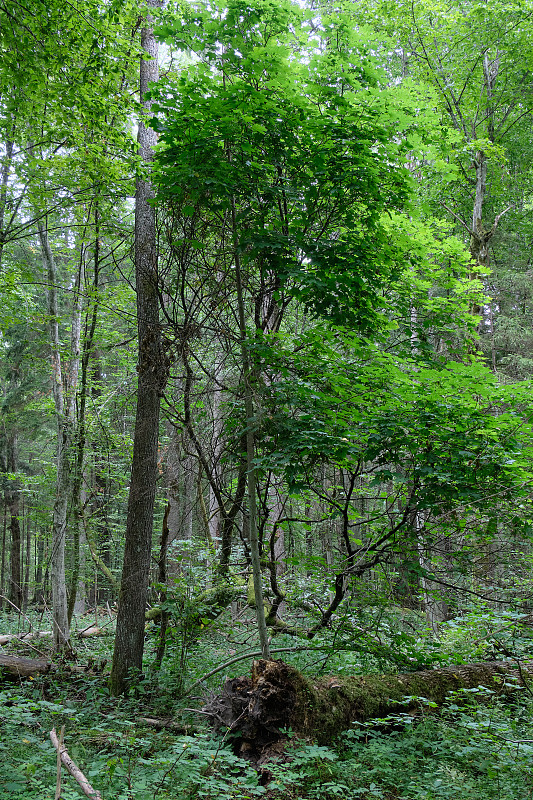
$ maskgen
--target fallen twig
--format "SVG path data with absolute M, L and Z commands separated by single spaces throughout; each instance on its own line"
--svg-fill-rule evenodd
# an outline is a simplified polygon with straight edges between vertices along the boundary
M 100 792 L 94 789 L 81 771 L 72 760 L 68 754 L 66 748 L 58 739 L 55 728 L 49 734 L 52 743 L 57 752 L 62 764 L 64 765 L 69 773 L 77 782 L 84 794 L 91 800 L 103 800 Z

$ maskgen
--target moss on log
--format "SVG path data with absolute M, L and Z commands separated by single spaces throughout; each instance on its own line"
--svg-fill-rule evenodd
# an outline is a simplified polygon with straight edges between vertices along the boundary
M 423 697 L 439 705 L 444 702 L 449 692 L 483 686 L 499 694 L 507 694 L 533 675 L 533 663 L 518 668 L 514 663 L 496 661 L 452 666 L 403 674 L 329 677 L 312 680 L 281 661 L 254 661 L 251 678 L 241 677 L 227 681 L 220 695 L 211 700 L 204 709 L 216 728 L 229 728 L 240 735 L 244 743 L 242 750 L 259 750 L 284 736 L 281 730 L 290 728 L 299 735 L 316 739 L 320 743 L 330 743 L 339 732 L 349 728 L 353 723 L 386 716 L 406 708 L 405 697 Z M 416 707 L 416 700 L 407 701 L 407 707 Z

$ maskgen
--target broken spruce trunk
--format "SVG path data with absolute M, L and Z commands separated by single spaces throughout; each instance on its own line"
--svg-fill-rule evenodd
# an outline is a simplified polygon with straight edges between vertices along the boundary
M 439 705 L 444 702 L 449 692 L 483 686 L 499 695 L 507 694 L 518 686 L 526 686 L 533 677 L 533 663 L 518 665 L 514 663 L 495 661 L 452 666 L 403 674 L 329 677 L 312 680 L 281 661 L 254 661 L 251 677 L 238 677 L 227 681 L 221 693 L 209 701 L 204 710 L 210 717 L 215 728 L 229 728 L 240 735 L 246 745 L 260 748 L 283 737 L 283 731 L 290 728 L 298 735 L 315 738 L 319 743 L 328 743 L 340 732 L 349 728 L 353 723 L 386 716 L 417 705 L 416 700 L 406 702 L 405 698 L 423 697 Z

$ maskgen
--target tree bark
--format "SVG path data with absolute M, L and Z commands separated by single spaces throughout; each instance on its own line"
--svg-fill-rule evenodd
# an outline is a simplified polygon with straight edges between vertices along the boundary
M 169 541 L 169 534 L 168 519 L 171 506 L 169 501 L 164 513 L 158 562 L 158 581 L 160 585 L 159 596 L 159 601 L 162 605 L 165 603 L 167 595 L 166 589 L 167 573 L 167 556 Z M 161 609 L 159 638 L 154 663 L 154 669 L 160 670 L 166 647 L 166 638 L 169 619 L 169 610 Z
M 2 263 L 4 244 L 4 228 L 5 214 L 7 203 L 7 193 L 10 174 L 13 160 L 14 143 L 9 136 L 5 143 L 5 155 L 1 162 L 0 177 L 0 268 Z
M 252 367 L 249 354 L 249 343 L 247 338 L 240 258 L 237 235 L 237 221 L 235 200 L 232 196 L 231 205 L 232 224 L 235 248 L 234 257 L 238 307 L 239 330 L 241 339 L 241 345 L 246 423 L 245 437 L 246 445 L 246 460 L 248 495 L 249 531 L 251 560 L 257 624 L 262 653 L 265 659 L 269 659 L 270 655 L 263 596 L 261 569 L 261 556 L 258 535 L 257 520 L 256 470 L 254 461 L 255 457 L 254 412 L 252 388 Z
M 511 662 L 484 662 L 402 674 L 328 677 L 312 680 L 281 661 L 254 661 L 251 678 L 240 677 L 227 681 L 220 695 L 211 700 L 204 709 L 215 728 L 228 728 L 242 738 L 241 753 L 258 754 L 267 746 L 283 738 L 290 727 L 298 735 L 315 738 L 320 744 L 329 743 L 343 730 L 350 728 L 353 723 L 382 717 L 415 708 L 419 705 L 416 698 L 422 697 L 439 705 L 443 704 L 450 692 L 482 686 L 498 694 L 507 694 L 513 690 L 512 681 L 517 686 L 525 686 L 533 676 L 533 663 L 519 666 Z
M 137 180 L 135 211 L 135 260 L 139 348 L 137 405 L 126 531 L 126 537 L 110 688 L 114 696 L 125 691 L 129 674 L 133 671 L 141 672 L 144 646 L 144 617 L 147 600 L 153 525 L 153 512 L 156 492 L 160 397 L 167 379 L 166 361 L 163 350 L 159 319 L 157 244 L 155 211 L 151 201 L 155 195 L 149 180 L 139 176 Z M 141 161 L 149 168 L 157 135 L 144 123 L 152 105 L 145 98 L 149 83 L 158 80 L 158 48 L 152 27 L 152 19 L 149 14 L 141 33 L 141 46 L 146 54 L 140 65 L 140 94 L 144 112 L 139 123 L 138 140 Z M 159 0 L 147 0 L 148 8 L 155 8 L 160 5 Z
M 76 436 L 76 445 L 74 457 L 74 473 L 72 483 L 72 499 L 75 521 L 73 551 L 73 567 L 70 586 L 70 594 L 68 606 L 68 620 L 70 626 L 74 612 L 85 606 L 85 595 L 77 607 L 77 598 L 79 589 L 85 594 L 84 579 L 80 580 L 80 570 L 83 574 L 86 541 L 83 512 L 86 495 L 84 487 L 84 466 L 86 435 L 86 411 L 88 384 L 89 363 L 94 354 L 94 338 L 99 310 L 100 246 L 100 219 L 99 198 L 96 196 L 94 204 L 94 235 L 92 305 L 87 317 L 81 358 L 80 381 L 78 400 L 78 414 Z M 81 330 L 81 292 L 78 292 L 77 305 Z
M 17 480 L 10 480 L 8 484 L 7 496 L 10 515 L 11 548 L 10 555 L 10 589 L 9 594 L 11 602 L 22 611 L 23 601 L 22 572 L 21 563 L 21 551 L 22 541 L 20 521 L 20 497 L 19 484 Z M 9 473 L 16 473 L 18 466 L 18 433 L 12 429 L 7 438 L 7 467 Z
M 82 300 L 82 288 L 84 280 L 83 258 L 81 258 L 74 288 L 74 302 L 71 321 L 70 358 L 67 370 L 63 370 L 61 351 L 57 292 L 58 278 L 56 265 L 45 225 L 39 221 L 38 230 L 44 269 L 46 274 L 48 290 L 48 304 L 52 373 L 52 388 L 57 424 L 57 462 L 56 493 L 53 512 L 52 552 L 50 563 L 52 590 L 54 649 L 58 651 L 68 649 L 70 636 L 65 569 L 65 552 L 69 502 L 72 486 L 72 464 L 76 410 L 76 395 L 80 362 L 80 351 Z
M 46 230 L 40 221 L 38 227 L 43 263 L 47 279 L 48 291 L 48 304 L 52 373 L 52 390 L 54 401 L 57 425 L 57 462 L 56 493 L 53 511 L 52 551 L 50 566 L 52 585 L 52 597 L 54 640 L 54 649 L 61 650 L 69 645 L 69 629 L 67 609 L 67 598 L 65 576 L 65 539 L 66 535 L 70 469 L 68 459 L 68 452 L 71 439 L 70 421 L 65 413 L 59 327 L 57 293 L 57 271 L 52 251 L 49 244 Z

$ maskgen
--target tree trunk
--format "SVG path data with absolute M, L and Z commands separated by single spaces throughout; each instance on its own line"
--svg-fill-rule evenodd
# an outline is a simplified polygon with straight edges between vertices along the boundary
M 44 658 L 36 659 L 0 654 L 0 677 L 18 681 L 24 678 L 32 678 L 40 674 L 55 673 L 61 673 L 60 677 L 64 679 L 67 674 L 93 674 L 101 671 L 101 666 L 97 665 L 93 667 L 77 665 L 73 665 L 66 667 L 63 665 L 58 665 Z
M 246 460 L 248 495 L 249 527 L 250 550 L 258 632 L 263 656 L 267 660 L 270 656 L 269 644 L 263 599 L 261 568 L 261 557 L 257 525 L 256 469 L 254 461 L 255 455 L 254 413 L 252 387 L 252 366 L 249 354 L 249 343 L 247 337 L 240 257 L 238 246 L 236 204 L 232 196 L 231 205 L 232 224 L 235 250 L 234 255 L 235 273 L 238 303 L 238 315 L 241 346 L 246 423 L 245 437 L 246 443 Z
M 4 581 L 5 575 L 7 535 L 7 498 L 6 493 L 4 493 L 3 514 L 2 537 L 2 549 L 0 567 L 0 611 L 4 605 L 3 594 L 4 596 Z
M 9 480 L 7 494 L 10 516 L 11 548 L 10 555 L 10 587 L 9 596 L 11 601 L 18 609 L 22 611 L 23 599 L 21 557 L 22 536 L 19 516 L 20 512 L 20 494 L 18 480 Z M 18 466 L 18 436 L 16 431 L 11 431 L 7 438 L 7 468 L 9 473 L 16 473 Z
M 76 405 L 76 393 L 80 360 L 81 313 L 83 274 L 83 260 L 81 259 L 75 287 L 75 300 L 71 324 L 71 350 L 68 374 L 63 375 L 59 326 L 57 291 L 58 279 L 56 265 L 44 225 L 40 221 L 38 226 L 43 262 L 47 277 L 49 322 L 52 370 L 52 387 L 57 423 L 57 466 L 56 493 L 53 512 L 52 552 L 50 566 L 52 585 L 53 624 L 54 634 L 54 649 L 59 651 L 68 648 L 70 636 L 65 571 L 65 549 L 69 498 L 71 494 L 72 476 L 72 462 Z
M 220 459 L 222 451 L 223 420 L 221 407 L 222 395 L 220 387 L 224 379 L 224 374 L 222 358 L 216 360 L 214 371 L 214 380 L 212 400 L 212 470 L 218 485 L 222 485 Z M 208 528 L 209 540 L 213 543 L 214 549 L 218 549 L 220 538 L 221 513 L 217 499 L 210 482 L 209 487 Z
M 159 302 L 157 280 L 157 243 L 155 211 L 151 204 L 154 194 L 149 181 L 139 177 L 137 181 L 135 212 L 135 258 L 139 351 L 137 405 L 126 531 L 126 537 L 110 688 L 114 696 L 125 691 L 129 672 L 141 670 L 144 645 L 144 617 L 148 591 L 157 469 L 160 398 L 167 379 L 166 359 L 163 352 L 159 320 Z M 140 94 L 144 112 L 139 124 L 138 139 L 141 160 L 148 167 L 150 163 L 156 139 L 155 132 L 145 126 L 144 117 L 150 114 L 150 102 L 144 99 L 150 82 L 158 81 L 158 48 L 152 27 L 152 18 L 148 15 L 141 33 L 141 46 L 148 57 L 140 61 Z M 148 0 L 148 7 L 155 8 L 161 3 L 156 0 Z
M 37 538 L 36 536 L 36 548 L 35 559 L 36 563 L 34 592 L 32 600 L 32 604 L 42 604 L 44 601 L 45 588 L 43 582 L 43 568 L 45 544 L 43 531 L 41 529 Z
M 76 447 L 74 457 L 74 473 L 72 483 L 72 501 L 75 519 L 73 549 L 73 562 L 68 609 L 68 620 L 70 626 L 74 612 L 85 605 L 85 594 L 77 607 L 78 589 L 85 593 L 84 581 L 80 581 L 80 571 L 83 575 L 86 539 L 83 516 L 83 512 L 86 496 L 84 485 L 84 466 L 86 435 L 86 410 L 88 386 L 89 363 L 94 353 L 94 336 L 97 322 L 99 306 L 100 250 L 100 219 L 99 200 L 97 196 L 94 205 L 94 236 L 92 306 L 87 315 L 81 360 L 81 371 L 78 401 L 78 414 L 76 436 Z M 77 307 L 81 324 L 81 295 L 79 291 Z
M 228 728 L 242 738 L 241 753 L 259 754 L 263 748 L 285 737 L 288 727 L 301 736 L 312 737 L 322 744 L 330 743 L 342 731 L 350 728 L 353 723 L 386 716 L 419 707 L 416 698 L 422 697 L 441 706 L 450 692 L 482 686 L 498 694 L 506 694 L 512 691 L 514 681 L 519 687 L 525 685 L 533 675 L 533 663 L 519 667 L 512 662 L 484 662 L 402 674 L 328 677 L 312 680 L 281 661 L 260 660 L 253 663 L 252 678 L 240 677 L 227 681 L 221 694 L 210 701 L 204 709 L 216 728 Z
M 167 572 L 167 556 L 169 541 L 169 533 L 168 520 L 171 506 L 169 501 L 164 513 L 158 562 L 158 583 L 160 584 L 159 597 L 159 601 L 163 607 L 167 596 L 166 590 Z M 166 640 L 169 617 L 169 610 L 163 609 L 161 610 L 159 639 L 154 662 L 154 669 L 160 670 L 166 647 Z
M 13 160 L 14 143 L 9 137 L 5 143 L 5 155 L 2 161 L 2 165 L 0 171 L 0 268 L 2 263 L 4 244 L 4 228 L 5 214 L 7 203 L 7 192 L 11 168 Z
M 29 514 L 25 516 L 25 561 L 24 568 L 23 591 L 23 610 L 27 611 L 29 601 L 30 581 L 31 544 L 31 531 Z M 24 518 L 24 503 L 23 505 L 23 520 Z

